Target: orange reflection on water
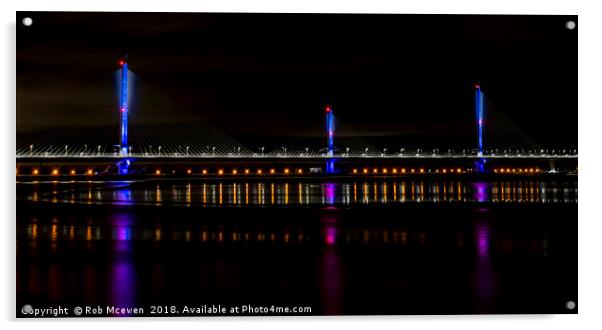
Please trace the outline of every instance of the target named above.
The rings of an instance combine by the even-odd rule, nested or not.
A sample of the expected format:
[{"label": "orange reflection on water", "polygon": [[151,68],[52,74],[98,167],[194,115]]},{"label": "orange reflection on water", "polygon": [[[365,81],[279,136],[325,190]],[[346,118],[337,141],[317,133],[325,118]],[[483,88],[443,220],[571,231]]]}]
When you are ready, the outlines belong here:
[{"label": "orange reflection on water", "polygon": [[222,183],[219,183],[219,204],[222,205],[223,199],[223,190]]},{"label": "orange reflection on water", "polygon": [[443,200],[446,201],[448,200],[447,188],[447,184],[445,183],[443,183]]},{"label": "orange reflection on water", "polygon": [[237,203],[237,185],[235,182],[232,186],[232,200],[234,205],[238,204]]},{"label": "orange reflection on water", "polygon": [[403,182],[401,184],[401,202],[405,202],[406,200],[406,184],[407,183]]},{"label": "orange reflection on water", "polygon": [[53,241],[56,241],[58,236],[57,228],[57,224],[53,224],[51,227],[50,239]]},{"label": "orange reflection on water", "polygon": [[265,188],[263,183],[259,183],[258,186],[257,203],[259,204],[263,204],[264,202],[264,200]]},{"label": "orange reflection on water", "polygon": [[86,241],[91,241],[92,239],[92,230],[91,226],[87,226],[86,229]]},{"label": "orange reflection on water", "polygon": [[38,236],[38,228],[36,223],[33,223],[31,227],[31,238],[34,240],[36,240]]},{"label": "orange reflection on water", "polygon": [[159,186],[157,186],[156,189],[156,202],[157,206],[158,204],[159,206],[162,201],[162,198],[161,191]]},{"label": "orange reflection on water", "polygon": [[186,202],[189,207],[191,203],[191,185],[189,184],[187,184],[186,188]]}]

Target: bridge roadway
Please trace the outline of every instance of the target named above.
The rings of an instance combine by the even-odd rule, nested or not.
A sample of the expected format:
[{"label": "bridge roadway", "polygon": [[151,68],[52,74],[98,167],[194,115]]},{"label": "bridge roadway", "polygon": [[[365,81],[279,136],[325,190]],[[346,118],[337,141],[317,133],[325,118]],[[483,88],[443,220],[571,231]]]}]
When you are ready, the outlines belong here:
[{"label": "bridge roadway", "polygon": [[258,156],[218,155],[214,156],[210,155],[157,155],[131,154],[127,156],[123,156],[116,154],[65,155],[30,155],[26,154],[16,155],[17,161],[74,160],[98,160],[113,161],[124,158],[156,160],[169,160],[206,161],[210,160],[217,161],[231,161],[236,160],[241,161],[250,160],[248,161],[267,160],[273,161],[304,160],[327,160],[333,158],[339,160],[352,160],[356,161],[365,160],[388,160],[393,159],[397,160],[412,159],[489,159],[522,159],[545,160],[578,159],[578,154],[486,154],[481,156],[474,154],[427,154],[403,155],[387,155],[347,156],[343,155],[337,156],[318,156],[314,155],[306,156],[293,155],[289,156],[257,155]]},{"label": "bridge roadway", "polygon": [[[470,173],[474,171],[476,159],[485,158],[487,172],[498,173],[577,173],[577,155],[558,155],[506,156],[488,155],[481,157],[474,155],[419,155],[421,156],[341,157],[334,157],[336,172],[340,174],[374,174],[449,173]],[[152,156],[139,157],[133,155],[125,158],[132,160],[131,166],[133,173],[149,175],[169,174],[240,175],[245,174],[254,175],[281,174],[294,175],[324,172],[326,161],[334,158],[328,157],[300,157],[284,156],[244,157]],[[113,174],[116,162],[124,157],[109,155],[79,157],[71,156],[35,157],[17,157],[17,173],[24,176],[29,175],[105,174]]]}]

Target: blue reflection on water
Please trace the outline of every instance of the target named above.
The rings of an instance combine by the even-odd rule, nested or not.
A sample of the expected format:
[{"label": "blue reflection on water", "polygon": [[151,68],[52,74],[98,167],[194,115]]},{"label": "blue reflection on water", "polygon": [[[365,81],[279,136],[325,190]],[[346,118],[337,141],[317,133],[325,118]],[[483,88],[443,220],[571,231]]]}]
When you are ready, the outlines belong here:
[{"label": "blue reflection on water", "polygon": [[115,198],[118,203],[123,204],[130,205],[132,201],[132,192],[130,188],[128,187],[129,188],[124,188],[116,191],[115,194]]},{"label": "blue reflection on water", "polygon": [[114,214],[110,220],[112,228],[113,262],[111,266],[110,297],[109,299],[112,304],[123,307],[135,307],[136,285],[136,274],[133,255],[133,248],[132,244],[134,219],[130,214]]}]

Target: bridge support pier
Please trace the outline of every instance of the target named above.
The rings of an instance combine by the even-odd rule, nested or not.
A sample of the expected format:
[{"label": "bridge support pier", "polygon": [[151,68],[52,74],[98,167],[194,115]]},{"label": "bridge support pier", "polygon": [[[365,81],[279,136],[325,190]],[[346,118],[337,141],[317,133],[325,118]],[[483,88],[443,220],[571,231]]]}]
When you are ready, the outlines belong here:
[{"label": "bridge support pier", "polygon": [[485,166],[486,162],[486,159],[484,158],[478,158],[475,162],[475,168],[477,173],[484,173],[486,170]]},{"label": "bridge support pier", "polygon": [[335,173],[335,159],[333,158],[326,160],[326,173],[330,174]]},{"label": "bridge support pier", "polygon": [[556,168],[556,163],[554,159],[551,159],[549,162],[549,171],[553,173],[555,173],[557,171]]},{"label": "bridge support pier", "polygon": [[130,159],[125,158],[120,160],[116,163],[116,165],[118,170],[118,174],[121,175],[127,175],[129,172],[129,166],[130,168],[131,163]]}]

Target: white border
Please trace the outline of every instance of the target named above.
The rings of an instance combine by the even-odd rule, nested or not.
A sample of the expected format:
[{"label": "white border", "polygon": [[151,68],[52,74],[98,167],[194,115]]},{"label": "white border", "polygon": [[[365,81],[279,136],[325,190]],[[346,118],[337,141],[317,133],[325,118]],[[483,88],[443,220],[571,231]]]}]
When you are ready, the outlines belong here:
[{"label": "white border", "polygon": [[248,327],[258,329],[305,328],[310,327],[352,329],[363,329],[369,326],[398,329],[402,327],[418,328],[475,329],[521,329],[534,328],[559,329],[599,327],[602,323],[601,314],[601,248],[602,218],[596,207],[599,203],[600,175],[602,164],[600,148],[601,99],[602,23],[602,11],[598,1],[574,0],[549,0],[545,1],[505,0],[495,2],[468,0],[438,0],[390,1],[318,0],[293,1],[263,0],[225,0],[208,2],[185,0],[142,1],[108,0],[89,2],[74,0],[33,1],[27,0],[5,0],[0,3],[3,28],[0,56],[3,76],[1,80],[0,99],[3,105],[0,122],[3,126],[0,171],[2,180],[0,200],[3,216],[0,220],[2,225],[1,285],[0,313],[2,321],[13,321],[7,326],[14,328],[43,326],[64,329],[79,329],[82,325],[76,320],[45,322],[38,321],[30,322],[14,321],[15,224],[14,183],[15,159],[15,11],[62,11],[145,11],[198,12],[264,12],[433,13],[482,14],[578,14],[579,52],[579,150],[580,154],[579,247],[579,315],[534,316],[526,315],[504,316],[428,316],[341,317],[203,319],[199,318],[178,320],[108,320],[109,324],[102,322],[87,322],[86,327],[103,329],[108,326],[162,328],[175,321],[178,327],[213,328]]}]

